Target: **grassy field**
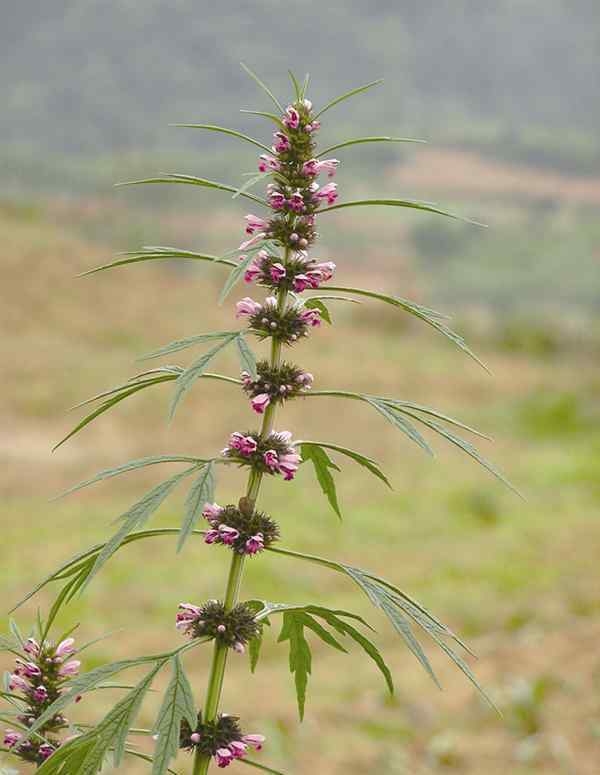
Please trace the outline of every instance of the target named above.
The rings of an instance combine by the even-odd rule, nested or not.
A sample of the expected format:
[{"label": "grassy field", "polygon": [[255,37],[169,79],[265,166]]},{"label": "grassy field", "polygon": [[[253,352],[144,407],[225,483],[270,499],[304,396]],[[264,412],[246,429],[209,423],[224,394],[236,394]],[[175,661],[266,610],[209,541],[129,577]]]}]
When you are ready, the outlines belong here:
[{"label": "grassy field", "polygon": [[[270,633],[258,673],[251,677],[245,658],[231,658],[225,689],[225,710],[241,715],[246,729],[265,732],[269,741],[259,760],[287,773],[418,775],[449,772],[495,775],[597,775],[600,758],[600,590],[598,583],[600,484],[600,366],[587,349],[565,346],[534,354],[498,349],[483,339],[478,351],[493,373],[491,377],[433,332],[411,324],[403,315],[368,305],[335,308],[335,327],[317,332],[294,356],[315,374],[317,387],[362,390],[427,403],[480,428],[496,439],[480,447],[527,497],[523,502],[476,465],[437,440],[434,462],[362,405],[314,398],[286,408],[277,425],[303,437],[341,442],[379,460],[395,486],[389,493],[361,470],[343,462],[339,490],[345,517],[341,525],[325,503],[310,471],[302,470],[295,484],[267,481],[260,502],[282,524],[282,546],[329,556],[386,575],[466,638],[480,657],[472,668],[504,713],[502,719],[488,709],[445,656],[428,649],[445,691],[440,693],[380,615],[343,578],[271,555],[248,562],[243,595],[287,602],[320,602],[363,613],[380,633],[376,637],[394,673],[398,692],[391,700],[374,669],[357,654],[339,655],[314,644],[315,662],[304,724],[298,726],[286,651]],[[143,455],[170,453],[209,455],[221,448],[230,431],[253,424],[249,409],[234,388],[200,383],[169,426],[166,421],[169,388],[162,386],[122,404],[52,455],[49,450],[79,417],[64,413],[74,403],[135,373],[135,357],[179,337],[230,327],[235,295],[219,310],[214,304],[222,278],[215,269],[174,271],[165,266],[127,268],[79,281],[73,275],[108,259],[110,251],[99,236],[107,228],[99,204],[87,218],[68,210],[2,207],[0,221],[4,238],[2,327],[3,399],[0,404],[4,549],[0,571],[6,609],[65,558],[110,534],[112,521],[162,476],[155,470],[128,475],[54,503],[48,498],[101,469]],[[171,540],[155,539],[120,553],[60,619],[64,627],[79,621],[82,640],[116,631],[90,652],[84,666],[172,647],[181,641],[172,624],[178,602],[222,595],[229,554],[191,541],[177,558]],[[391,277],[395,290],[409,297],[420,286],[400,264],[391,272],[339,260],[338,282],[382,289]],[[195,650],[186,661],[199,698],[205,684],[210,653]],[[221,471],[217,499],[227,503],[241,493],[242,476]],[[97,693],[73,712],[79,721],[97,718],[108,701]],[[177,525],[182,503],[174,497],[162,510],[152,525]],[[158,225],[165,232],[193,233],[196,220],[183,215]],[[213,233],[229,229],[236,240],[240,224],[221,215]],[[150,726],[158,698],[144,705],[139,726]],[[35,601],[17,614],[25,630],[35,615]],[[224,355],[219,370],[236,375],[237,364]],[[133,774],[148,770],[129,763],[119,771]],[[176,771],[189,773],[189,761],[182,755]],[[372,242],[368,250],[378,256],[386,245]],[[36,604],[47,607],[53,596],[42,594]]]}]

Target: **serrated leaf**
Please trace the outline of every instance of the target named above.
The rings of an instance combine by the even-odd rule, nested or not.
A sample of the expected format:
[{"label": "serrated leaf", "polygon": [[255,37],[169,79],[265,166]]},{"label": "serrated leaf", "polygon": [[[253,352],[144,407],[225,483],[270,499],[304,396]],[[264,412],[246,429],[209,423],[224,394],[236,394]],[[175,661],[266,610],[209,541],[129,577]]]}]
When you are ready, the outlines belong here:
[{"label": "serrated leaf", "polygon": [[158,464],[176,462],[174,463],[184,462],[196,464],[208,462],[204,459],[192,456],[178,455],[163,455],[159,456],[151,456],[139,459],[133,460],[119,466],[101,471],[93,477],[83,481],[66,490],[54,499],[61,498],[98,482],[111,478],[115,476],[149,466]]},{"label": "serrated leaf", "polygon": [[190,128],[206,130],[224,134],[236,137],[254,145],[271,154],[273,150],[268,146],[240,132],[231,129],[213,125],[190,123],[178,123],[170,125],[172,126],[180,128]]},{"label": "serrated leaf", "polygon": [[306,450],[302,444],[301,447],[303,460],[310,460],[313,464],[316,476],[322,491],[333,509],[340,519],[342,518],[337,496],[334,479],[329,470],[330,468],[339,471],[339,467],[333,462],[322,448],[314,445],[306,445]]},{"label": "serrated leaf", "polygon": [[353,89],[335,98],[325,105],[314,117],[315,120],[325,112],[339,103],[351,97],[367,90],[384,82],[382,78],[364,85]]},{"label": "serrated leaf", "polygon": [[428,142],[424,140],[418,139],[401,137],[381,136],[370,136],[351,139],[331,146],[317,154],[317,158],[328,155],[334,151],[347,147],[358,144],[387,142],[392,143],[418,143],[423,144]]},{"label": "serrated leaf", "polygon": [[123,525],[104,546],[95,561],[82,586],[84,589],[108,560],[118,549],[128,534],[141,527],[160,506],[182,480],[198,469],[197,465],[178,473],[156,486],[145,495],[118,519],[123,520]]},{"label": "serrated leaf", "polygon": [[449,211],[444,210],[433,204],[417,200],[399,199],[367,199],[365,200],[359,200],[343,202],[328,206],[319,210],[320,214],[343,208],[362,206],[390,206],[413,209],[426,212],[442,215],[450,218],[481,227],[486,228],[485,224]]},{"label": "serrated leaf", "polygon": [[338,445],[326,442],[303,441],[299,442],[304,446],[311,445],[333,450],[349,457],[362,466],[366,468],[389,487],[392,489],[389,480],[381,470],[378,464],[373,460],[351,449]]},{"label": "serrated leaf", "polygon": [[201,376],[212,359],[235,339],[238,337],[239,332],[236,331],[227,336],[214,347],[189,366],[176,380],[174,395],[170,405],[169,418],[172,419],[180,402],[192,386]]},{"label": "serrated leaf", "polygon": [[247,268],[254,259],[254,254],[250,253],[232,269],[224,285],[219,297],[219,304],[222,304],[230,292],[240,280],[243,276]]},{"label": "serrated leaf", "polygon": [[270,98],[278,109],[282,114],[285,112],[283,107],[279,101],[268,87],[248,66],[241,62],[240,64],[242,68],[258,85]]},{"label": "serrated leaf", "polygon": [[165,355],[180,351],[196,345],[215,340],[222,340],[233,335],[236,335],[240,332],[228,330],[230,331],[213,332],[196,335],[182,339],[176,340],[152,352],[140,357],[138,360],[143,361],[165,356]]},{"label": "serrated leaf", "polygon": [[304,636],[302,623],[295,618],[292,613],[285,612],[283,616],[283,624],[278,642],[290,641],[289,664],[290,671],[294,676],[300,721],[304,719],[304,714],[308,676],[311,672],[312,657],[309,645]]},{"label": "serrated leaf", "polygon": [[430,446],[416,428],[407,420],[401,415],[390,410],[388,406],[373,398],[365,398],[366,402],[375,408],[377,412],[381,414],[385,419],[404,433],[407,437],[413,441],[431,456],[434,456]]},{"label": "serrated leaf", "polygon": [[236,340],[241,367],[243,371],[247,371],[253,379],[257,379],[257,366],[256,359],[252,350],[246,342],[243,334],[240,334]]},{"label": "serrated leaf", "polygon": [[152,775],[165,775],[170,761],[177,756],[179,749],[180,726],[183,718],[187,721],[192,729],[196,727],[197,719],[192,691],[179,656],[177,655],[171,660],[172,668],[172,679],[167,689],[153,730],[158,736],[153,759]]},{"label": "serrated leaf", "polygon": [[194,529],[198,519],[201,515],[204,504],[214,500],[215,481],[214,470],[214,462],[211,461],[201,469],[199,474],[193,483],[189,491],[185,503],[184,510],[184,517],[182,522],[180,534],[177,545],[177,553],[181,550],[185,542]]}]

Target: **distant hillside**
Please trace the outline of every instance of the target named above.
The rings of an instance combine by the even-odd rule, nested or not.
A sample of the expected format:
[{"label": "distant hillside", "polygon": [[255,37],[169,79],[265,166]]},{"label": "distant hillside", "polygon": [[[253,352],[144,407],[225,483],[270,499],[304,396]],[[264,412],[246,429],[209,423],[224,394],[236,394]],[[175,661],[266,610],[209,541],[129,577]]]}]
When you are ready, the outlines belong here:
[{"label": "distant hillside", "polygon": [[597,87],[600,70],[600,31],[597,0],[500,0],[496,2],[415,0],[329,3],[308,0],[294,5],[273,0],[216,3],[194,0],[54,0],[49,3],[21,0],[3,8],[0,29],[0,127],[4,149],[96,155],[140,149],[178,150],[203,141],[182,130],[168,130],[168,122],[193,119],[247,126],[261,119],[241,120],[237,106],[265,107],[265,101],[238,66],[244,59],[284,96],[288,91],[287,66],[314,74],[312,94],[318,102],[360,83],[382,76],[387,85],[365,98],[359,110],[339,109],[338,120],[397,133],[425,135],[436,143],[464,138],[475,144],[488,143],[515,156],[528,150],[547,164],[566,155],[583,167],[599,159],[595,138],[600,115]]}]

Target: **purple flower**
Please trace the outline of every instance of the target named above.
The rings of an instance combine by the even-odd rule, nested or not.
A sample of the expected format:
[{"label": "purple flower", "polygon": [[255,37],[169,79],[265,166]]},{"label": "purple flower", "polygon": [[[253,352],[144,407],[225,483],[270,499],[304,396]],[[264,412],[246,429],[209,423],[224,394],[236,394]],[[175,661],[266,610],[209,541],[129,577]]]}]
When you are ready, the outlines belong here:
[{"label": "purple flower", "polygon": [[267,222],[263,219],[259,217],[252,214],[246,214],[245,219],[247,224],[245,229],[247,234],[252,235],[258,231],[262,231],[267,227]]},{"label": "purple flower", "polygon": [[34,689],[33,694],[33,698],[35,702],[42,703],[46,701],[48,697],[48,692],[45,686],[41,685]]},{"label": "purple flower", "polygon": [[258,751],[261,750],[266,739],[265,736],[258,734],[251,734],[245,735],[242,739],[245,744],[254,748]]},{"label": "purple flower", "polygon": [[247,745],[241,741],[232,741],[228,746],[235,759],[241,759],[246,755],[247,751]]},{"label": "purple flower", "polygon": [[281,263],[277,262],[270,266],[269,273],[274,283],[278,283],[286,277],[286,270]]},{"label": "purple flower", "polygon": [[293,479],[301,461],[301,458],[299,454],[295,452],[291,452],[279,458],[279,469],[284,475],[284,480],[289,481]]},{"label": "purple flower", "polygon": [[29,638],[24,645],[23,650],[28,654],[35,657],[39,656],[40,650],[40,646],[37,641],[33,638]]},{"label": "purple flower", "polygon": [[311,159],[303,164],[302,172],[303,176],[312,177],[317,176],[319,169],[318,167],[319,163],[318,159]]},{"label": "purple flower", "polygon": [[190,739],[192,743],[196,744],[200,742],[201,738],[201,735],[197,732],[195,732],[191,734]]},{"label": "purple flower", "polygon": [[176,628],[181,630],[186,633],[188,632],[199,619],[201,614],[201,609],[198,607],[188,603],[180,603],[178,612],[176,616]]},{"label": "purple flower", "polygon": [[269,394],[265,393],[262,393],[252,398],[251,403],[252,409],[258,414],[263,414],[266,408],[270,403],[271,400]]},{"label": "purple flower", "polygon": [[327,281],[332,279],[336,268],[336,264],[332,261],[320,263],[315,265],[314,270],[318,271],[321,273],[323,281]]},{"label": "purple flower", "polygon": [[317,162],[317,173],[323,172],[327,173],[328,177],[332,177],[335,175],[337,166],[340,162],[336,159],[328,159]]},{"label": "purple flower", "polygon": [[256,440],[249,436],[243,438],[242,444],[239,451],[245,456],[249,456],[255,452],[257,448],[257,444]]},{"label": "purple flower", "polygon": [[300,374],[296,381],[303,385],[306,390],[311,387],[314,381],[314,376],[310,372],[305,372]]},{"label": "purple flower", "polygon": [[218,541],[220,537],[219,532],[216,528],[207,532],[204,539],[205,543],[210,545]]},{"label": "purple flower", "polygon": [[219,768],[224,768],[228,766],[234,760],[234,756],[232,752],[227,748],[218,748],[214,756],[215,759]]},{"label": "purple flower", "polygon": [[232,545],[239,536],[239,532],[234,528],[228,526],[224,524],[220,524],[218,530],[219,536],[224,545]]},{"label": "purple flower", "polygon": [[245,437],[241,432],[235,432],[231,434],[228,444],[230,448],[240,452],[245,438]]},{"label": "purple flower", "polygon": [[271,207],[276,210],[280,210],[284,208],[286,204],[286,200],[284,195],[280,192],[272,190],[267,193],[267,196]]},{"label": "purple flower", "polygon": [[276,171],[280,171],[281,165],[279,161],[272,156],[266,154],[262,154],[259,158],[258,168],[260,172]]},{"label": "purple flower", "polygon": [[258,533],[247,540],[245,544],[245,553],[249,555],[253,555],[264,549],[264,539],[262,533]]},{"label": "purple flower", "polygon": [[271,449],[266,451],[263,455],[263,458],[265,465],[274,471],[277,471],[279,466],[279,460],[276,451]]},{"label": "purple flower", "polygon": [[308,325],[312,327],[318,327],[321,325],[321,321],[320,314],[319,310],[313,309],[303,309],[299,314],[300,319]]},{"label": "purple flower", "polygon": [[218,520],[223,512],[223,507],[222,507],[215,503],[205,503],[202,514],[209,522],[212,522]]},{"label": "purple flower", "polygon": [[77,660],[71,660],[63,665],[60,669],[58,673],[61,677],[68,677],[77,675],[81,666],[81,662]]},{"label": "purple flower", "polygon": [[289,139],[285,133],[279,131],[274,133],[273,137],[274,141],[273,150],[277,153],[284,153],[288,151],[290,147]]},{"label": "purple flower", "polygon": [[294,107],[290,105],[286,109],[286,114],[282,121],[284,125],[290,129],[294,130],[298,129],[300,122],[300,116],[298,112]]},{"label": "purple flower", "polygon": [[75,642],[74,638],[67,638],[60,643],[57,647],[55,652],[55,656],[63,658],[75,652],[74,644]]},{"label": "purple flower", "polygon": [[15,730],[7,729],[4,736],[3,743],[7,748],[12,748],[22,739],[23,735]]},{"label": "purple flower", "polygon": [[244,644],[238,641],[234,643],[232,647],[235,652],[241,655],[245,654],[245,648]]},{"label": "purple flower", "polygon": [[243,316],[251,316],[257,313],[262,309],[262,305],[255,301],[248,296],[236,303],[236,318],[239,318]]},{"label": "purple flower", "polygon": [[299,274],[294,278],[293,287],[294,291],[300,293],[308,288],[312,287],[311,282],[307,274]]},{"label": "purple flower", "polygon": [[17,673],[13,673],[9,678],[8,688],[11,692],[16,690],[23,691],[27,691],[30,687],[28,683]]},{"label": "purple flower", "polygon": [[252,385],[253,381],[252,377],[248,372],[244,371],[241,374],[242,383],[247,386],[248,385]]},{"label": "purple flower", "polygon": [[302,194],[298,188],[292,195],[289,200],[289,205],[291,209],[295,212],[300,213],[305,210],[305,205],[304,198]]},{"label": "purple flower", "polygon": [[50,757],[54,752],[55,750],[53,746],[47,743],[44,743],[39,747],[38,752],[44,761]]},{"label": "purple flower", "polygon": [[329,204],[334,204],[338,196],[337,191],[337,184],[332,182],[326,185],[320,189],[316,193],[316,197],[319,199],[326,199]]}]

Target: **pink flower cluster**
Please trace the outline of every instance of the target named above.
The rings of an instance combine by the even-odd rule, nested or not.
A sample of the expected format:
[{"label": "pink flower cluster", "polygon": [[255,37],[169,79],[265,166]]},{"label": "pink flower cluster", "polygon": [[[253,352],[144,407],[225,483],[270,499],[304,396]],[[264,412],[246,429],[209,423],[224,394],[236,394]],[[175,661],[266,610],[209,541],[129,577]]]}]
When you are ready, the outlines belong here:
[{"label": "pink flower cluster", "polygon": [[[261,284],[271,287],[279,287],[283,285],[298,293],[308,289],[318,289],[323,282],[329,281],[333,277],[336,267],[335,263],[330,261],[318,263],[303,250],[295,252],[285,266],[280,262],[273,260],[266,250],[260,250],[248,266],[244,275],[244,279],[247,284],[257,281]],[[241,254],[240,261],[246,260],[246,256]]]},{"label": "pink flower cluster", "polygon": [[253,436],[235,432],[230,437],[228,445],[222,452],[224,456],[247,462],[261,471],[271,474],[281,474],[286,481],[293,480],[302,459],[291,442],[292,435],[290,431],[273,432],[264,440]]},{"label": "pink flower cluster", "polygon": [[[236,529],[223,523],[221,519],[225,511],[224,508],[215,503],[206,503],[202,513],[211,526],[211,530],[206,533],[204,541],[208,544],[220,543],[228,546],[232,546],[240,536],[240,532]],[[243,545],[243,554],[253,556],[264,549],[264,537],[262,533],[258,532],[247,539]]]},{"label": "pink flower cluster", "polygon": [[[219,748],[215,753],[214,758],[219,768],[224,768],[228,766],[235,760],[244,758],[247,754],[249,748],[253,748],[257,751],[261,750],[266,739],[263,735],[257,734],[249,734],[243,736],[240,741],[233,741],[225,748]],[[191,739],[195,742],[200,742],[201,736],[197,733],[193,733]],[[197,740],[193,739],[197,735]]]},{"label": "pink flower cluster", "polygon": [[[313,375],[309,372],[301,372],[295,379],[295,384],[281,384],[277,390],[276,398],[283,400],[298,394],[298,393],[310,390],[314,381]],[[273,395],[268,392],[259,392],[251,398],[251,408],[258,414],[263,414],[265,410],[271,403],[274,399]],[[256,383],[248,372],[242,372],[241,376],[245,389],[251,390]],[[274,387],[269,384],[262,383],[264,391]]]}]

